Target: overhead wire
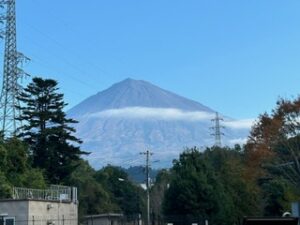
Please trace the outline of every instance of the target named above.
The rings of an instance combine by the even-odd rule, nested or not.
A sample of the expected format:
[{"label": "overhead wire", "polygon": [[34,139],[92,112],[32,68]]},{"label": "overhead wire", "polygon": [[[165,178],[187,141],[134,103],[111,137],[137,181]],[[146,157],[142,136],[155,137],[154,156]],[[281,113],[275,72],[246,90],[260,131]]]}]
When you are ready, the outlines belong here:
[{"label": "overhead wire", "polygon": [[[44,12],[50,14],[52,19],[57,21],[59,24],[63,24],[65,28],[74,33],[74,35],[78,33],[79,32],[83,32],[80,30],[78,30],[72,26],[56,14],[51,8],[46,8],[48,9]],[[73,53],[71,54],[74,54],[75,53],[77,58],[82,58],[82,54],[77,54],[77,52],[74,52],[74,49],[71,50],[64,45],[59,42],[59,41],[52,37],[48,34],[46,34],[35,27],[32,26],[32,25],[28,25],[30,26],[38,32],[42,34],[50,39],[58,45],[62,47],[63,49]],[[95,68],[102,73],[110,76],[114,76],[114,75],[101,67],[100,67],[98,63],[96,64],[91,61],[89,61],[88,64]],[[32,1],[41,6],[42,6],[41,2],[36,0],[32,0]],[[93,39],[92,39],[88,41],[90,42],[85,42],[85,46],[86,45],[92,44],[90,43],[93,42]],[[98,43],[94,43],[95,45],[89,47],[93,48]],[[119,60],[124,61],[119,58],[117,61],[119,62],[121,61]]]},{"label": "overhead wire", "polygon": [[[39,29],[30,24],[24,23],[24,25],[43,36],[60,48],[65,52],[69,52],[72,55],[76,55],[76,58],[81,58],[82,60],[82,55],[74,51],[74,49],[72,50],[70,49],[65,45],[61,43],[56,39],[50,35],[43,32]],[[97,65],[94,64],[90,61],[84,63],[87,63],[93,67],[104,74],[109,75],[111,76],[112,74],[106,71],[102,68],[101,68]],[[80,70],[81,70],[81,67],[75,66],[76,67]]]},{"label": "overhead wire", "polygon": [[[59,58],[60,59],[60,63],[62,63],[73,70],[77,72],[82,77],[83,74],[85,78],[88,73],[89,78],[94,73],[87,72],[83,70],[81,66],[80,67],[72,62],[61,54],[53,54],[52,48],[48,48],[44,50],[46,51],[40,51],[51,55],[55,58]],[[54,44],[65,52],[67,52],[66,51],[70,53],[69,55],[75,55],[78,57],[76,58],[83,57],[73,51],[72,51],[64,45],[62,44],[56,39],[30,24],[30,25],[26,23],[23,22],[23,26],[24,25],[32,31],[46,38],[52,43]],[[83,84],[89,88],[96,91],[97,93],[99,91],[99,87],[94,86],[95,81],[93,84],[92,84],[86,80],[81,79],[69,73],[63,72],[59,72],[65,76],[68,76],[72,78],[72,81],[75,81],[81,85]],[[93,67],[97,67],[97,72],[101,72],[108,75],[112,75],[109,72],[105,71],[101,68],[98,66],[93,65],[90,62],[88,68]],[[36,46],[41,49],[45,48],[44,47],[43,45],[39,44],[35,41],[32,41],[32,38],[28,37],[27,40],[32,44]],[[35,55],[33,59],[32,55],[29,57],[31,58],[33,63],[36,63],[35,59],[39,59],[40,62],[43,61],[43,63],[39,63],[44,65],[46,64],[44,60]],[[51,70],[57,70],[47,64],[46,67]],[[38,0],[33,2],[40,4]],[[47,9],[46,13],[49,12]],[[56,18],[55,16],[52,18]],[[24,37],[24,35],[21,36]],[[25,37],[26,38],[26,34]]]},{"label": "overhead wire", "polygon": [[[67,76],[72,78],[73,81],[77,81],[76,82],[89,88],[89,89],[97,91],[96,87],[92,86],[88,83],[84,81],[69,73],[63,72],[60,69],[56,68],[55,68],[38,56],[33,53],[31,53],[31,61],[36,65],[41,67],[42,68],[46,68],[51,71],[53,71],[51,75],[53,79],[58,79],[54,77],[56,77],[61,74],[63,74]],[[66,93],[69,93],[70,96],[75,95],[78,97],[82,98],[84,96],[84,92],[80,92],[81,88],[71,88],[67,85],[63,85],[63,86],[60,85],[62,90]],[[39,76],[46,77],[50,74],[46,74],[40,73],[38,74],[30,74],[33,76]],[[60,79],[60,82],[58,83],[63,83]]]},{"label": "overhead wire", "polygon": [[[118,164],[124,166],[128,166],[133,165],[133,163],[143,160],[144,159],[140,156],[141,157],[137,157],[133,159],[129,159],[122,161],[118,161]],[[91,159],[96,160],[106,159],[100,162],[102,163],[100,164],[105,165],[105,164],[107,165],[109,164],[112,165],[116,164],[112,161],[115,161],[111,158],[113,157],[108,157],[107,155],[104,157],[94,157]]]},{"label": "overhead wire", "polygon": [[[82,74],[86,74],[88,73],[72,63],[64,57],[61,55],[53,53],[52,52],[51,50],[47,49],[47,51],[44,51],[46,54],[54,56],[55,58],[59,58],[60,60],[60,62],[62,62],[74,71],[82,75]],[[97,87],[87,82],[86,81],[68,73],[64,72],[59,72],[70,77],[75,80],[81,84],[83,84],[88,87],[91,88],[96,91],[96,90],[98,91]],[[35,59],[37,59],[41,62],[39,63],[42,64],[52,70],[53,70],[53,67],[49,66],[49,64],[46,64],[44,60],[38,56],[36,55],[35,54],[33,59],[32,57],[32,62],[35,62]],[[40,48],[43,48],[43,46],[37,42],[32,42],[30,43]],[[31,41],[30,38],[26,37],[26,34],[24,37],[30,41]],[[33,57],[33,54],[32,55]]]}]

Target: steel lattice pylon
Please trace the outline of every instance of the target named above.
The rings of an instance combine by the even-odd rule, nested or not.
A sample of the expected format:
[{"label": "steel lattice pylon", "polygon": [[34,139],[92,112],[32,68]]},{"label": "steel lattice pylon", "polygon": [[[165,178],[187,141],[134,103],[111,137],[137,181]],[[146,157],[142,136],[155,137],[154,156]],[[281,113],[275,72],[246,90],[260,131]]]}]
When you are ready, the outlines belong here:
[{"label": "steel lattice pylon", "polygon": [[3,75],[3,81],[1,94],[0,99],[0,110],[1,128],[5,136],[9,136],[14,135],[16,131],[19,126],[18,123],[19,123],[16,119],[20,114],[17,108],[19,104],[17,97],[20,92],[21,88],[19,81],[24,74],[23,70],[19,68],[19,64],[26,58],[22,54],[17,51],[16,28],[16,11],[15,0],[0,0],[0,7],[7,11],[1,16],[1,20],[5,25],[4,30],[2,33],[5,40],[4,54]]},{"label": "steel lattice pylon", "polygon": [[216,112],[216,115],[214,119],[211,120],[216,124],[211,128],[214,130],[214,133],[211,135],[215,136],[215,142],[214,146],[217,147],[222,147],[221,140],[221,136],[224,135],[221,131],[222,127],[223,128],[225,127],[220,125],[220,121],[221,121],[224,119],[219,116],[218,112]]}]

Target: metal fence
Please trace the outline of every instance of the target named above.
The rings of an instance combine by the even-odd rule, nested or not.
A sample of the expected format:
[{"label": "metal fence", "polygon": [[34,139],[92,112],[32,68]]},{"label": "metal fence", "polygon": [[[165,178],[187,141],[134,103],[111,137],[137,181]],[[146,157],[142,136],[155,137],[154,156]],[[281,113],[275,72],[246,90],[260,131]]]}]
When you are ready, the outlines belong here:
[{"label": "metal fence", "polygon": [[72,199],[72,188],[67,186],[53,185],[51,185],[49,189],[34,189],[28,188],[14,187],[13,190],[13,199],[27,199],[42,200],[67,201],[71,201]]}]

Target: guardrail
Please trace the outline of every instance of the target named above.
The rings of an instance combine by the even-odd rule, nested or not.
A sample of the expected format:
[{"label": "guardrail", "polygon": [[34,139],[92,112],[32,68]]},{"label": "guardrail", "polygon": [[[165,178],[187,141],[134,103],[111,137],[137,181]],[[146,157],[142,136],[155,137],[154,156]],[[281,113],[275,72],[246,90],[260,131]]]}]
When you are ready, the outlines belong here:
[{"label": "guardrail", "polygon": [[53,201],[51,200],[58,201],[72,201],[72,188],[67,186],[53,185],[51,185],[49,189],[34,189],[30,188],[14,187],[13,190],[13,199],[24,199],[43,200],[48,200]]}]

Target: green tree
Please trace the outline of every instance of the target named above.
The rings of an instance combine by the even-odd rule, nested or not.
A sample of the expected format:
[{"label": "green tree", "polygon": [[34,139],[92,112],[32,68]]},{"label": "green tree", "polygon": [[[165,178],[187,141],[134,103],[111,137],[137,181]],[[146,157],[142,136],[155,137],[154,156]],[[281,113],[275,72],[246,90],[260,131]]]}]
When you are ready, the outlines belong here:
[{"label": "green tree", "polygon": [[281,179],[279,178],[277,179],[273,179],[263,183],[261,185],[263,196],[264,203],[263,207],[265,217],[266,216],[282,216],[283,212],[290,211],[291,203],[292,199],[296,197],[297,198],[294,193],[296,191],[292,190],[292,186],[285,179]]},{"label": "green tree", "polygon": [[[175,160],[170,174],[171,178],[169,189],[166,190],[164,200],[164,214],[188,215],[200,216],[203,219],[208,219],[210,223],[219,224],[239,224],[241,220],[244,216],[249,216],[260,215],[261,211],[259,206],[259,202],[260,193],[256,183],[251,180],[247,180],[246,173],[246,166],[244,162],[244,153],[240,146],[236,146],[232,149],[228,148],[209,148],[202,152],[195,148],[187,150],[180,155],[179,160]],[[189,222],[187,217],[186,223]]]},{"label": "green tree", "polygon": [[7,140],[2,144],[6,150],[6,171],[5,169],[7,180],[14,186],[24,187],[31,188],[45,188],[46,184],[43,174],[41,170],[37,168],[35,169],[31,167],[31,163],[28,154],[28,145],[23,142],[15,137]]},{"label": "green tree", "polygon": [[23,121],[23,126],[19,129],[22,131],[19,135],[30,147],[30,155],[33,167],[43,169],[48,180],[52,183],[61,183],[66,180],[77,165],[75,162],[79,161],[81,155],[87,153],[80,150],[79,145],[82,142],[72,134],[76,131],[71,125],[77,122],[72,119],[66,118],[66,114],[63,110],[67,104],[63,101],[63,94],[58,93],[57,81],[50,79],[44,79],[37,77],[23,90],[18,99],[22,102],[20,109],[22,114],[18,119]]},{"label": "green tree", "polygon": [[141,196],[144,194],[143,190],[129,180],[126,172],[118,167],[111,166],[107,166],[100,170],[96,172],[96,179],[99,183],[103,184],[104,188],[109,191],[111,198],[114,203],[120,207],[121,212],[127,215],[135,215],[142,212],[143,205],[143,201]]},{"label": "green tree", "polygon": [[105,189],[102,183],[97,181],[95,178],[96,173],[94,169],[89,165],[87,161],[81,160],[79,166],[75,169],[71,175],[69,181],[68,179],[68,184],[74,186],[78,187],[79,199],[80,204],[79,205],[79,215],[81,219],[85,215],[89,215],[103,213],[109,213],[118,211],[120,209],[117,204],[113,203],[110,197],[109,191]]},{"label": "green tree", "polygon": [[227,198],[224,194],[221,184],[219,183],[211,165],[204,159],[203,154],[199,152],[196,148],[185,150],[180,156],[179,160],[175,160],[171,169],[172,177],[169,188],[166,192],[164,200],[164,205],[163,207],[165,215],[176,215],[180,216],[189,215],[200,217],[203,219],[209,219],[212,223],[219,224],[223,222],[222,219],[226,218],[228,208],[222,206],[224,205],[229,206],[226,203]]},{"label": "green tree", "polygon": [[11,197],[11,190],[12,186],[6,178],[6,176],[1,170],[0,173],[0,198],[7,198]]},{"label": "green tree", "polygon": [[38,169],[34,169],[31,167],[31,163],[28,156],[28,146],[23,142],[15,137],[5,140],[1,138],[0,145],[0,159],[1,163],[0,168],[0,197],[11,197],[12,191],[13,186],[21,187],[34,188],[45,188],[46,184],[42,171]]},{"label": "green tree", "polygon": [[254,216],[261,215],[261,208],[259,207],[260,199],[260,192],[256,182],[248,179],[246,177],[247,168],[244,162],[244,154],[240,146],[235,146],[233,149],[229,148],[220,148],[216,147],[209,149],[207,149],[204,153],[206,160],[210,163],[214,170],[218,180],[222,185],[224,193],[228,197],[226,206],[230,211],[229,216],[225,219],[232,224],[235,223],[239,223],[243,217],[248,216]]}]

